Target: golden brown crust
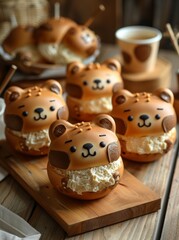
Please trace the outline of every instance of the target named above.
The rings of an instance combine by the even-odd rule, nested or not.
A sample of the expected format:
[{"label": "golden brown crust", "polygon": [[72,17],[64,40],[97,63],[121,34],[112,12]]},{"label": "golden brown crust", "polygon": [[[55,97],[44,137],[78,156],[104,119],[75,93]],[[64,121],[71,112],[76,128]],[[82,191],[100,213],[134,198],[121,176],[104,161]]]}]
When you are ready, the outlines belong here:
[{"label": "golden brown crust", "polygon": [[[67,121],[61,119],[56,121],[52,123],[49,130],[49,134],[51,141],[50,149],[49,154],[49,160],[52,165],[60,169],[75,170],[79,170],[105,165],[118,159],[120,155],[121,151],[117,136],[115,134],[115,122],[110,116],[105,114],[101,114],[95,118],[92,122],[84,122],[73,124]],[[104,144],[105,142],[104,146],[100,146],[101,140]],[[76,151],[70,151],[74,147]],[[63,161],[59,161],[59,159],[64,159]],[[112,154],[116,151],[116,155]]]},{"label": "golden brown crust", "polygon": [[76,27],[77,25],[75,22],[70,19],[62,17],[58,18],[60,19],[56,19],[52,18],[47,21],[39,26],[36,30],[35,33],[35,39],[38,44],[41,43],[57,43],[61,42],[64,36],[71,26],[72,27]]},{"label": "golden brown crust", "polygon": [[23,89],[17,86],[12,86],[7,89],[4,95],[6,105],[5,114],[4,112],[6,126],[11,129],[23,132],[24,133],[37,132],[48,128],[52,122],[60,118],[64,119],[68,119],[68,109],[65,101],[62,94],[62,88],[59,82],[55,80],[46,80],[42,86],[31,86]]},{"label": "golden brown crust", "polygon": [[31,86],[26,88],[22,88],[17,86],[12,86],[7,89],[4,95],[4,99],[6,104],[4,115],[4,119],[6,126],[6,132],[7,140],[15,150],[28,154],[33,155],[43,155],[48,153],[48,145],[50,144],[50,140],[48,134],[48,130],[50,125],[56,120],[61,118],[64,119],[68,119],[68,109],[65,101],[62,94],[62,88],[59,82],[55,80],[46,80],[42,85],[36,86]]},{"label": "golden brown crust", "polygon": [[55,188],[62,193],[71,197],[86,200],[99,198],[104,196],[110,192],[119,182],[123,174],[124,168],[121,156],[121,148],[117,137],[115,133],[115,123],[112,117],[106,114],[100,114],[91,122],[79,122],[75,124],[62,120],[55,121],[50,127],[49,134],[51,141],[48,157],[48,162],[47,171],[50,181]]},{"label": "golden brown crust", "polygon": [[[45,48],[49,49],[54,47],[53,45],[54,43],[58,47],[58,51],[56,53],[60,59],[67,58],[67,60],[61,60],[65,63],[65,61],[69,62],[68,58],[71,58],[71,55],[79,59],[85,59],[91,56],[95,57],[98,53],[96,50],[100,48],[99,39],[95,34],[95,33],[85,26],[78,24],[72,20],[68,18],[60,17],[59,19],[51,18],[46,21],[36,28],[31,26],[18,26],[11,30],[9,34],[2,44],[3,47],[6,52],[12,54],[19,54],[23,61],[33,61],[33,57],[35,59],[34,62],[55,62],[56,60],[51,59],[51,53],[45,53],[39,49],[41,44],[45,44]],[[67,47],[68,53],[64,53]],[[27,45],[30,48],[32,49],[27,49]],[[20,57],[17,55],[18,59]]]},{"label": "golden brown crust", "polygon": [[10,53],[17,49],[18,48],[29,45],[33,45],[34,44],[34,40],[33,36],[34,32],[34,28],[31,26],[18,26],[16,27],[10,31],[9,35],[6,37],[2,44],[3,47],[6,52]]},{"label": "golden brown crust", "polygon": [[114,58],[110,58],[105,61],[101,63],[91,63],[87,65],[81,63],[77,61],[72,63],[68,64],[67,69],[66,89],[67,95],[67,104],[70,110],[70,114],[72,118],[79,120],[90,121],[97,115],[101,113],[109,114],[112,109],[112,105],[111,100],[113,92],[119,89],[123,88],[123,81],[120,74],[121,70],[121,66],[119,62]]},{"label": "golden brown crust", "polygon": [[112,102],[113,106],[113,111],[112,109],[111,115],[121,124],[117,124],[117,133],[126,136],[138,136],[138,137],[156,134],[161,134],[169,132],[176,124],[176,116],[175,111],[173,107],[174,96],[171,90],[166,88],[161,88],[156,90],[152,93],[145,92],[137,93],[132,93],[125,89],[120,90],[113,94]]},{"label": "golden brown crust", "polygon": [[80,55],[84,57],[85,58],[92,55],[99,47],[99,42],[94,32],[84,26],[77,26],[69,29],[69,30],[64,37],[62,43],[64,43],[68,48],[72,49],[75,53]]}]

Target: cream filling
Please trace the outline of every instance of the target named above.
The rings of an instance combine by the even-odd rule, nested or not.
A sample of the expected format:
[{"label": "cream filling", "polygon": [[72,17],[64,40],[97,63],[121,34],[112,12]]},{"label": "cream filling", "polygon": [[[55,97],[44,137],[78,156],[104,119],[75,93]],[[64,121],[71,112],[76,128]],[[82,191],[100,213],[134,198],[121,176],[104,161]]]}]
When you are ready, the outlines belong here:
[{"label": "cream filling", "polygon": [[102,113],[100,112],[106,113],[110,112],[112,109],[111,97],[101,97],[103,98],[94,99],[96,100],[82,101],[80,103],[80,112],[83,112],[91,114],[98,113]]},{"label": "cream filling", "polygon": [[118,134],[118,137],[126,142],[126,148],[128,152],[131,152],[139,154],[146,154],[159,153],[163,153],[167,148],[167,144],[165,141],[173,137],[172,136],[174,133],[175,135],[176,129],[174,128],[167,133],[162,134],[164,135],[156,136],[137,137],[126,137]]},{"label": "cream filling", "polygon": [[31,149],[35,149],[33,150],[39,151],[41,147],[48,146],[50,145],[50,140],[48,132],[48,129],[45,129],[37,132],[23,133],[22,133],[18,131],[11,131],[15,136],[24,138],[25,142],[25,144],[28,148],[29,150]]},{"label": "cream filling", "polygon": [[39,51],[42,55],[45,58],[50,61],[57,64],[66,64],[73,61],[83,61],[83,58],[76,54],[72,51],[63,45],[63,44],[52,43],[50,44],[39,44],[38,47]]},{"label": "cream filling", "polygon": [[66,170],[60,170],[56,168],[55,169],[56,172],[61,175],[64,175],[65,178],[66,176],[68,180],[67,184],[67,188],[69,188],[74,192],[81,194],[84,192],[96,192],[101,191],[110,186],[114,185],[116,181],[114,177],[115,172],[119,173],[119,168],[122,167],[122,161],[120,157],[119,159],[107,165],[100,166],[82,170],[70,170],[64,171]]}]

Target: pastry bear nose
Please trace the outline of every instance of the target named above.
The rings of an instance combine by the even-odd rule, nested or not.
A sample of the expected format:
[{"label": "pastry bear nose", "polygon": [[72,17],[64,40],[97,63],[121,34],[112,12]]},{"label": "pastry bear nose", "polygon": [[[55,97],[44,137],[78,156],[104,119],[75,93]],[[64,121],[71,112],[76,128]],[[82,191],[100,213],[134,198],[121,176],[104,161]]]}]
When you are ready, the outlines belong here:
[{"label": "pastry bear nose", "polygon": [[41,114],[39,113],[43,112],[43,108],[37,108],[34,110],[35,112]]},{"label": "pastry bear nose", "polygon": [[89,150],[94,146],[90,143],[87,143],[83,145],[83,148]]},{"label": "pastry bear nose", "polygon": [[100,79],[96,79],[95,78],[94,83],[98,84],[102,81]]},{"label": "pastry bear nose", "polygon": [[144,114],[140,116],[140,119],[144,120],[144,121],[148,119],[150,117],[148,115]]}]

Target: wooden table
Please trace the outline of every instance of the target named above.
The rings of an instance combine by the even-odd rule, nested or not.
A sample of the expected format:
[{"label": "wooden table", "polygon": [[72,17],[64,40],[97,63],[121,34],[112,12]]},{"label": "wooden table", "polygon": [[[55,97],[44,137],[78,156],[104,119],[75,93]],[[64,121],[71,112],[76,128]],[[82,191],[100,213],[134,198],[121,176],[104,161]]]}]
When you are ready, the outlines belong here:
[{"label": "wooden table", "polygon": [[[173,149],[161,159],[155,162],[146,164],[142,164],[125,161],[125,168],[143,183],[159,194],[162,199],[161,209],[159,211],[116,224],[72,237],[68,237],[64,231],[55,221],[52,217],[48,215],[44,209],[37,204],[29,194],[23,189],[19,183],[14,180],[14,178],[9,175],[6,179],[0,182],[0,203],[20,216],[30,223],[33,227],[39,231],[42,235],[41,239],[46,240],[66,239],[71,240],[104,240],[102,239],[111,240],[116,240],[120,239],[124,240],[153,239],[165,239],[176,240],[179,235],[179,209],[178,205],[179,199],[179,173],[178,152],[178,141]],[[176,75],[175,74],[178,67],[178,58],[175,52],[161,51],[160,55],[172,62],[172,74],[171,89],[175,92],[177,89]],[[107,45],[102,47],[102,52],[100,57],[100,61],[118,54],[118,48],[115,46],[111,46]]]}]

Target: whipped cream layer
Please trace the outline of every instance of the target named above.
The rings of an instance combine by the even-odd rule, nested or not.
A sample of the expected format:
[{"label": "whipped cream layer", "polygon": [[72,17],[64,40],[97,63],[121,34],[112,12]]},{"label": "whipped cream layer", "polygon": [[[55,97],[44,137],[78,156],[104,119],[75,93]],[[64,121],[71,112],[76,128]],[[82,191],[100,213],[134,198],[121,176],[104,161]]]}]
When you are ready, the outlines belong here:
[{"label": "whipped cream layer", "polygon": [[40,52],[42,56],[52,62],[58,64],[66,64],[73,61],[83,61],[83,58],[76,54],[68,48],[63,44],[54,43],[48,44],[42,44],[42,43],[38,45],[39,52]]},{"label": "whipped cream layer", "polygon": [[47,129],[45,129],[40,131],[27,133],[22,133],[18,131],[11,131],[11,133],[18,137],[20,137],[24,138],[25,142],[25,144],[28,148],[29,150],[32,149],[37,150],[37,152],[41,148],[45,146],[49,146],[50,144],[50,140],[48,131],[50,131]]},{"label": "whipped cream layer", "polygon": [[110,186],[113,186],[116,182],[116,180],[114,176],[115,174],[119,174],[119,168],[122,167],[122,160],[120,157],[119,159],[107,165],[100,166],[82,170],[60,170],[56,168],[54,168],[55,172],[67,178],[67,188],[69,188],[73,191],[79,193],[77,194],[81,194],[84,192],[96,192],[101,191]]},{"label": "whipped cream layer", "polygon": [[87,100],[83,101],[80,101],[80,110],[79,108],[80,112],[82,112],[91,114],[98,113],[102,113],[100,112],[106,113],[110,112],[112,109],[111,97],[102,97],[97,99],[86,101]]},{"label": "whipped cream layer", "polygon": [[117,134],[119,139],[124,140],[126,143],[126,148],[128,152],[132,152],[140,154],[147,154],[158,153],[162,153],[167,149],[167,145],[166,140],[171,139],[174,134],[175,136],[176,130],[177,129],[173,128],[167,133],[162,134],[164,135],[156,136],[137,137],[126,137],[122,135]]}]

